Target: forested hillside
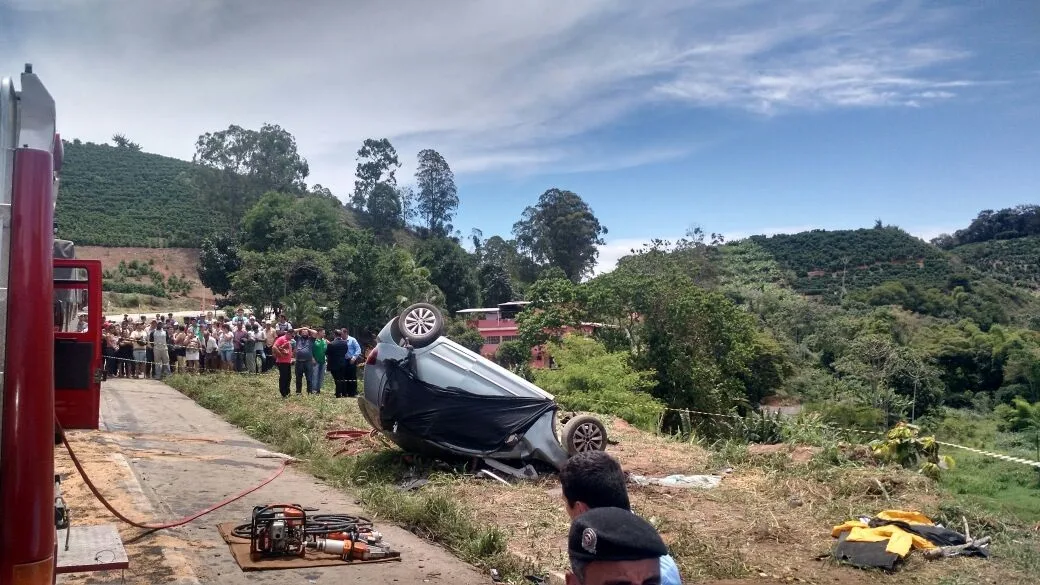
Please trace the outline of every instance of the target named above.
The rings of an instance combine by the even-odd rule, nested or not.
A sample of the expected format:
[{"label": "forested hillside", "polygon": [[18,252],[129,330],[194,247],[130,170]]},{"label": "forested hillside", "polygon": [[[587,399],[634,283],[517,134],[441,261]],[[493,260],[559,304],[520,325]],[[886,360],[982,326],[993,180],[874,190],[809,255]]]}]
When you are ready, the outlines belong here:
[{"label": "forested hillside", "polygon": [[962,262],[972,274],[991,277],[1005,284],[1024,287],[1036,290],[1040,287],[1040,235],[1002,240],[994,240],[968,244],[956,247],[951,250],[952,255]]},{"label": "forested hillside", "polygon": [[134,148],[76,142],[65,142],[64,160],[56,212],[59,237],[84,245],[162,247],[198,247],[202,237],[209,233],[212,215],[200,201],[191,182],[192,164],[185,161],[143,152]]},{"label": "forested hillside", "polygon": [[877,226],[873,229],[843,230],[836,231],[814,230],[791,235],[753,236],[748,240],[760,246],[775,258],[782,269],[793,272],[794,277],[791,284],[796,290],[809,295],[821,295],[829,301],[837,301],[843,285],[847,291],[864,290],[891,280],[899,280],[927,288],[945,286],[952,273],[947,256],[935,246],[928,244],[898,228]]}]

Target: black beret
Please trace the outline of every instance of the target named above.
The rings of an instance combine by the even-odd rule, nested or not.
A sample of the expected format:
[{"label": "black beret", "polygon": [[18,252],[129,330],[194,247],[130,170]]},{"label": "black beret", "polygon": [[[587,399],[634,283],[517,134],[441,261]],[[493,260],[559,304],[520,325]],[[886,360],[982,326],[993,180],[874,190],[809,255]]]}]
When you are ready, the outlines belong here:
[{"label": "black beret", "polygon": [[568,543],[568,552],[571,559],[589,562],[596,561],[630,561],[657,558],[668,554],[667,547],[653,526],[643,519],[630,511],[618,508],[593,508],[575,519],[570,528]]}]

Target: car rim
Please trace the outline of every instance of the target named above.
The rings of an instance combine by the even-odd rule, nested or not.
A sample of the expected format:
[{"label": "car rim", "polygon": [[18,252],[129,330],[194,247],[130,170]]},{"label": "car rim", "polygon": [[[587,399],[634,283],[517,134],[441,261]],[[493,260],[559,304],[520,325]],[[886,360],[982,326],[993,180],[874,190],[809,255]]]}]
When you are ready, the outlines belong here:
[{"label": "car rim", "polygon": [[434,328],[436,324],[436,317],[432,310],[424,308],[418,308],[406,314],[405,319],[404,328],[407,333],[413,336],[421,337],[430,333]]},{"label": "car rim", "polygon": [[573,436],[572,442],[574,447],[577,452],[582,452],[602,449],[603,435],[598,426],[592,423],[585,423],[578,426]]}]

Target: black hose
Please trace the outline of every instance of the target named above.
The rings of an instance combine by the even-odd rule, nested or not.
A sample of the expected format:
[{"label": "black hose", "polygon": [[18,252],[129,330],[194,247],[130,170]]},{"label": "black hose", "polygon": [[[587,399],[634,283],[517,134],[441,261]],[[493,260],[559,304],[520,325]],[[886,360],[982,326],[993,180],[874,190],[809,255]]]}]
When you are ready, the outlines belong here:
[{"label": "black hose", "polygon": [[[369,531],[373,528],[373,523],[368,519],[363,517],[344,514],[320,514],[306,517],[304,532],[306,536],[321,536],[338,532],[355,533]],[[232,532],[234,536],[245,539],[251,539],[252,522],[236,526]]]}]

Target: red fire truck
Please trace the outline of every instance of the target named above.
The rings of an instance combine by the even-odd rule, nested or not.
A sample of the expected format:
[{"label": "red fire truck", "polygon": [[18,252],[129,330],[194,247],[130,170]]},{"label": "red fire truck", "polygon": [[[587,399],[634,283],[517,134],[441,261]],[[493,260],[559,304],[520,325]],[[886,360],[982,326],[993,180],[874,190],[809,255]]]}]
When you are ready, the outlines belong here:
[{"label": "red fire truck", "polygon": [[63,144],[56,130],[55,101],[28,64],[17,88],[13,79],[0,78],[0,509],[4,510],[4,520],[0,525],[0,585],[45,585],[55,583],[57,566],[54,454],[57,418],[65,428],[98,428],[101,366],[101,311],[100,262],[75,259],[73,243],[54,239],[54,214]]}]

